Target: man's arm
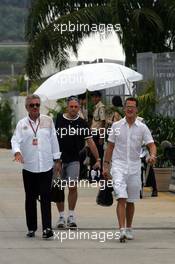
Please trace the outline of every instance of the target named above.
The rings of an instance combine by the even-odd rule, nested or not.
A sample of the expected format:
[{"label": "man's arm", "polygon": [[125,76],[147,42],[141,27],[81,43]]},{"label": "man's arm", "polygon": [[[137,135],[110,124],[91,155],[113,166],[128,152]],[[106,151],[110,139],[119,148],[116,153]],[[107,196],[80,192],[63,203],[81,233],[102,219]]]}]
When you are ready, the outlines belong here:
[{"label": "man's arm", "polygon": [[[99,112],[99,116],[101,121],[101,129],[102,127],[105,131],[105,127],[106,126],[105,122],[106,124],[105,119],[106,119],[105,112],[105,107],[101,107]],[[104,144],[104,136],[102,139],[100,136],[99,140],[99,144],[102,145]]]},{"label": "man's arm", "polygon": [[20,149],[20,145],[22,141],[22,135],[21,131],[22,131],[21,127],[21,123],[19,121],[18,123],[15,130],[11,140],[12,150],[12,151],[14,155],[14,161],[21,163],[25,163],[24,162]]},{"label": "man's arm", "polygon": [[100,168],[100,160],[98,151],[96,145],[93,140],[92,138],[87,138],[86,141],[87,139],[87,143],[92,153],[96,160],[96,162],[93,167],[96,168]]},{"label": "man's arm", "polygon": [[148,150],[149,148],[150,157],[148,158],[148,162],[151,164],[155,164],[156,162],[157,149],[155,144],[153,143],[149,143],[148,145],[147,143]]},{"label": "man's arm", "polygon": [[107,148],[105,154],[104,162],[103,167],[103,175],[105,178],[109,178],[109,174],[110,164],[111,160],[114,147],[115,144],[111,142],[108,142]]},{"label": "man's arm", "polygon": [[54,163],[54,172],[58,175],[60,175],[61,174],[62,164],[60,159],[61,155],[59,144],[56,133],[56,131],[53,121],[52,122],[52,126],[51,130],[52,128],[51,135],[51,141],[52,151]]},{"label": "man's arm", "polygon": [[51,120],[52,125],[51,126],[51,137],[50,139],[52,151],[53,159],[55,160],[59,160],[61,155],[59,144],[56,133],[56,131],[53,121]]}]

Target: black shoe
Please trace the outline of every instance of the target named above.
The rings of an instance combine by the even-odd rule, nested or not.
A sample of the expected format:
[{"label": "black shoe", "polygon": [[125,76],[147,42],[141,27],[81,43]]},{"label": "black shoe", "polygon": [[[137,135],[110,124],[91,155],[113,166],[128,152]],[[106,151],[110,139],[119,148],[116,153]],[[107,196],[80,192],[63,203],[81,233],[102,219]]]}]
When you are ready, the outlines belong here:
[{"label": "black shoe", "polygon": [[142,191],[140,191],[140,199],[144,198],[143,197]]},{"label": "black shoe", "polygon": [[49,238],[53,236],[53,232],[52,229],[48,228],[44,230],[43,233],[42,237],[45,239]]},{"label": "black shoe", "polygon": [[153,190],[151,196],[154,197],[158,197],[158,191],[157,190]]},{"label": "black shoe", "polygon": [[35,237],[35,231],[28,231],[28,234],[27,232],[26,236],[32,238],[30,237]]}]

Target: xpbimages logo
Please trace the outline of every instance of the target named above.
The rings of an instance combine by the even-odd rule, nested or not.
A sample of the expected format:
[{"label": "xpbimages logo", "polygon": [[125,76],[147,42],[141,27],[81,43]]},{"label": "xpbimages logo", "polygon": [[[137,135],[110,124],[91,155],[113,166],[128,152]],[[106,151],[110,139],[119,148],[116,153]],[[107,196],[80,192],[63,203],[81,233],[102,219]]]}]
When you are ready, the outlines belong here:
[{"label": "xpbimages logo", "polygon": [[113,31],[117,32],[121,32],[121,28],[120,24],[114,24],[116,25],[108,24],[98,24],[98,25],[94,23],[95,24],[88,25],[90,24],[82,24],[77,22],[76,24],[72,23],[69,20],[68,24],[54,24],[54,31],[57,31],[61,33],[62,34],[65,32],[95,32],[93,33],[98,32],[102,35],[103,35],[106,33],[112,33]]},{"label": "xpbimages logo", "polygon": [[74,231],[69,229],[68,231],[57,231],[59,232],[54,231],[54,240],[58,240],[62,242],[61,243],[67,240],[92,240],[97,241],[101,243],[104,243],[109,240],[119,240],[120,234],[119,232],[105,231],[98,231],[100,232],[94,231],[80,231],[76,230]]},{"label": "xpbimages logo", "polygon": [[62,190],[64,190],[64,188],[69,187],[69,188],[77,186],[75,187],[80,188],[100,188],[100,190],[105,190],[105,187],[112,188],[113,186],[116,182],[111,179],[109,179],[106,183],[106,180],[104,179],[100,179],[99,181],[89,182],[89,180],[87,179],[83,179],[80,181],[79,182],[78,178],[74,180],[69,179],[67,180],[62,179],[58,178],[54,178],[53,181],[53,188],[58,188]]},{"label": "xpbimages logo", "polygon": [[120,134],[120,127],[116,127],[114,130],[112,127],[106,128],[98,128],[100,129],[94,128],[82,128],[77,125],[77,127],[73,127],[69,125],[68,128],[64,127],[62,128],[58,128],[56,132],[59,137],[62,138],[67,135],[72,136],[76,135],[81,136],[85,136],[87,132],[93,136],[95,136],[99,135],[101,139],[102,138],[105,138],[106,135],[109,136],[113,134],[116,136],[119,136]]}]

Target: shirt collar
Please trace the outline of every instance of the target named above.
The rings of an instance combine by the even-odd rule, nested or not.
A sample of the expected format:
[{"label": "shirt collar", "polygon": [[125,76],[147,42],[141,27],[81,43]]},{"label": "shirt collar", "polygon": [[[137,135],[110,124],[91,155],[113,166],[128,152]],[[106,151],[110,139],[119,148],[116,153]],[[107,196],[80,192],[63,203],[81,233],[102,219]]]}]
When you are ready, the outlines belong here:
[{"label": "shirt collar", "polygon": [[136,126],[139,126],[141,121],[136,118],[135,122]]},{"label": "shirt collar", "polygon": [[[140,124],[140,121],[136,118],[133,124],[137,126],[141,125]],[[125,116],[123,119],[123,124],[128,124],[128,123]]]},{"label": "shirt collar", "polygon": [[79,114],[73,119],[72,117],[72,119],[65,116],[67,115],[63,114],[63,118],[68,119],[66,120],[74,121],[78,119],[80,117]]},{"label": "shirt collar", "polygon": [[32,122],[36,124],[38,121],[39,123],[40,115],[39,116],[36,120],[36,122],[35,122],[31,119],[29,115],[28,114],[28,119],[31,123]]}]

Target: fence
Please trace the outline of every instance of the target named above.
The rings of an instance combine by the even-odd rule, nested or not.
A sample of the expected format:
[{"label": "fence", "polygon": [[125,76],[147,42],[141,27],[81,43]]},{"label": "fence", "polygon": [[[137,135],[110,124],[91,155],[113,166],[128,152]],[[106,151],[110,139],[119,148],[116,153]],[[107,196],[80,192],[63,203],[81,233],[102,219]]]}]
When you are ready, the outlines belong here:
[{"label": "fence", "polygon": [[142,75],[143,73],[143,80],[147,81],[148,80],[155,80],[156,96],[157,94],[158,103],[156,108],[156,112],[174,117],[175,117],[175,52],[163,53],[159,53],[155,54],[151,52],[147,52],[149,53],[139,53],[137,56],[137,69]]}]

